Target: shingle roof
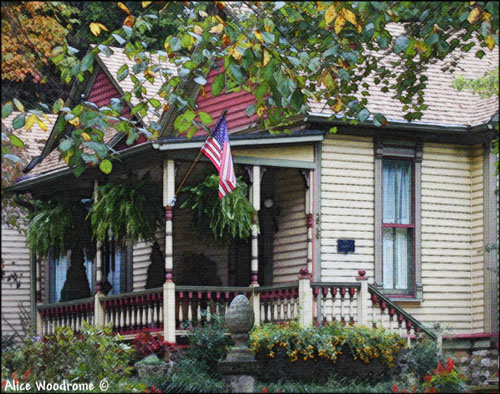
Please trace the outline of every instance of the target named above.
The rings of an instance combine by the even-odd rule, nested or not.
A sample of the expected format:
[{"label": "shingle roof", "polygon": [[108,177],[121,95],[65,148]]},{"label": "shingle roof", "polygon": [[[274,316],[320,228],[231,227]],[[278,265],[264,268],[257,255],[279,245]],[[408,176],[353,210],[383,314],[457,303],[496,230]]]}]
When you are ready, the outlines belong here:
[{"label": "shingle roof", "polygon": [[[498,66],[499,59],[498,46],[492,51],[485,49],[486,54],[481,60],[475,56],[476,46],[469,52],[463,53],[457,50],[449,56],[458,58],[458,63],[454,73],[440,71],[448,59],[431,64],[425,74],[428,78],[427,86],[424,92],[425,103],[429,106],[423,113],[422,119],[411,123],[456,126],[473,126],[489,122],[494,114],[498,112],[498,96],[483,100],[479,95],[466,91],[458,92],[452,85],[455,75],[461,74],[466,78],[478,78]],[[364,82],[369,83],[368,109],[373,113],[379,112],[384,114],[389,121],[405,121],[402,110],[403,104],[398,100],[391,97],[393,93],[384,93],[380,90],[384,85],[375,85],[373,73]],[[324,101],[322,102],[311,102],[311,112],[318,114],[331,115],[335,114]],[[394,24],[387,26],[394,38],[403,33],[403,27]],[[379,59],[385,66],[389,66],[391,61],[397,59],[395,54]]]}]

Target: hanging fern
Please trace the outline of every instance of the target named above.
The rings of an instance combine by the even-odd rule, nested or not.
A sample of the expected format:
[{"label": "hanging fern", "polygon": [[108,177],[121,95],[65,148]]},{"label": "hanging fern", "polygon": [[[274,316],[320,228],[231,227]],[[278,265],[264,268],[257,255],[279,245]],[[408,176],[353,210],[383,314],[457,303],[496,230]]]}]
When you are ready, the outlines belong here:
[{"label": "hanging fern", "polygon": [[190,187],[186,187],[182,190],[189,193],[185,202],[181,206],[182,209],[186,208],[193,211],[193,216],[192,227],[195,238],[208,242],[214,242],[219,245],[227,244],[237,239],[243,239],[247,238],[251,235],[252,227],[252,216],[256,213],[246,196],[247,192],[247,184],[238,178],[237,186],[231,193],[220,199],[218,195],[219,179],[219,175],[209,175],[202,182],[195,186]]},{"label": "hanging fern", "polygon": [[96,239],[103,242],[108,236],[115,239],[123,239],[127,243],[135,244],[138,240],[154,241],[154,236],[158,226],[162,224],[163,209],[160,197],[161,190],[150,182],[144,180],[136,183],[120,183],[112,182],[99,186],[97,190],[98,196],[98,202],[94,203],[89,214],[91,221],[92,231]]},{"label": "hanging fern", "polygon": [[55,257],[59,257],[76,246],[87,249],[90,257],[93,252],[89,222],[85,220],[86,208],[82,201],[77,201],[69,199],[55,198],[46,202],[40,201],[35,201],[36,211],[29,215],[29,222],[27,232],[27,244],[39,258],[44,258],[48,256],[49,252]]}]

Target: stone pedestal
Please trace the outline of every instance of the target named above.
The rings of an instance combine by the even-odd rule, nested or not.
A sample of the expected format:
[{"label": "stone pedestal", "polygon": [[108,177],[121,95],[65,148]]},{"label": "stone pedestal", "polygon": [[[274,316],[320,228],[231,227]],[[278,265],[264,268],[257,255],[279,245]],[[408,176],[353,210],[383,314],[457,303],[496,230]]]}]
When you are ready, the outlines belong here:
[{"label": "stone pedestal", "polygon": [[226,360],[219,362],[218,368],[223,377],[224,389],[224,393],[253,393],[254,389],[255,375],[258,375],[259,365],[255,359],[253,354],[249,351],[247,344],[249,337],[248,332],[253,326],[255,320],[253,310],[249,301],[244,295],[238,295],[231,303],[226,314],[226,326],[231,336],[235,343],[235,345],[228,354]]}]

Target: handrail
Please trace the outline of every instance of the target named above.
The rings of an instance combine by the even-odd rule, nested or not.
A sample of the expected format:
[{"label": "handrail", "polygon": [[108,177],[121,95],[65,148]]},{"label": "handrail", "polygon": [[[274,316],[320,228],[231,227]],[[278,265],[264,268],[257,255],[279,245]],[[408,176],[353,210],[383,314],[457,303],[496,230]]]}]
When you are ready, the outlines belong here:
[{"label": "handrail", "polygon": [[271,290],[276,290],[294,288],[298,288],[299,285],[298,282],[292,282],[288,283],[276,284],[265,286],[254,287],[256,293],[265,292]]},{"label": "handrail", "polygon": [[163,287],[159,287],[157,288],[149,289],[138,291],[109,295],[100,297],[101,300],[106,301],[130,297],[134,297],[152,294],[158,293],[162,293],[163,291]]},{"label": "handrail", "polygon": [[74,300],[63,302],[41,304],[37,304],[37,310],[50,309],[63,307],[70,306],[79,305],[88,303],[92,303],[94,302],[94,298],[86,298],[84,299]]},{"label": "handrail", "polygon": [[417,320],[398,306],[391,300],[371,284],[368,285],[369,292],[377,296],[381,300],[394,309],[397,313],[402,315],[405,319],[410,321],[415,327],[417,327],[424,332],[433,339],[436,340],[437,336],[427,328],[424,326]]},{"label": "handrail", "polygon": [[240,287],[218,286],[199,286],[181,285],[177,286],[176,284],[175,289],[176,292],[181,291],[190,291],[197,292],[195,291],[208,292],[246,292],[251,293],[253,288],[249,287]]},{"label": "handrail", "polygon": [[348,283],[350,282],[311,282],[311,286],[312,288],[319,287],[327,287],[346,288],[360,288],[361,284],[358,282]]}]

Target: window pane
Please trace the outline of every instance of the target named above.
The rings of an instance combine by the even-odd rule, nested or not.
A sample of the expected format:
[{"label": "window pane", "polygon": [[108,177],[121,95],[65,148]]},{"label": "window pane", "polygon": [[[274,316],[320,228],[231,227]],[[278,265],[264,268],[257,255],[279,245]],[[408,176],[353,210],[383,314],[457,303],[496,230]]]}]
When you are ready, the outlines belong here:
[{"label": "window pane", "polygon": [[393,228],[384,228],[383,235],[383,285],[385,289],[392,289],[394,281],[394,247]]},{"label": "window pane", "polygon": [[395,253],[396,261],[395,268],[396,272],[395,289],[408,289],[408,274],[409,254],[408,229],[397,228],[395,231]]},{"label": "window pane", "polygon": [[411,224],[411,202],[412,192],[411,183],[412,177],[411,173],[412,169],[412,162],[405,160],[383,160],[383,180],[384,184],[383,195],[383,223]]},{"label": "window pane", "polygon": [[[57,258],[59,259],[50,258],[49,263],[51,274],[50,272],[51,287],[49,291],[49,302],[59,302],[61,297],[61,293],[67,278],[67,272],[69,268],[70,262],[67,255]],[[85,257],[84,265],[91,292],[92,294],[94,290],[93,271],[93,261]]]}]

